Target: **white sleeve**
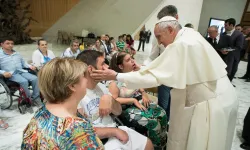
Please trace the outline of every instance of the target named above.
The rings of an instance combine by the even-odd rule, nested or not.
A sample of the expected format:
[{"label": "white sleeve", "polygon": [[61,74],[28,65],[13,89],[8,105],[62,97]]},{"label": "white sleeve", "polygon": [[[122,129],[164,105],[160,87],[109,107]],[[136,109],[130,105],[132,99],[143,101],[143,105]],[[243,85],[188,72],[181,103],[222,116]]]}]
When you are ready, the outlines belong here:
[{"label": "white sleeve", "polygon": [[77,109],[83,109],[82,102],[83,98],[79,103],[77,107]]},{"label": "white sleeve", "polygon": [[142,74],[138,71],[134,72],[124,73],[118,73],[117,78],[118,81],[126,83],[127,87],[131,89],[148,88],[152,87],[156,87],[160,85],[157,80],[155,76],[149,72]]},{"label": "white sleeve", "polygon": [[54,53],[52,52],[54,51],[48,50],[49,54],[49,58],[52,59],[56,58],[55,57]]},{"label": "white sleeve", "polygon": [[105,84],[101,83],[98,83],[98,85],[103,92],[104,94],[111,95],[108,88],[107,88]]},{"label": "white sleeve", "polygon": [[39,51],[35,50],[33,53],[32,58],[32,62],[35,67],[39,67],[42,66],[41,63],[41,56]]},{"label": "white sleeve", "polygon": [[72,57],[72,56],[69,50],[67,48],[62,55],[62,57]]}]

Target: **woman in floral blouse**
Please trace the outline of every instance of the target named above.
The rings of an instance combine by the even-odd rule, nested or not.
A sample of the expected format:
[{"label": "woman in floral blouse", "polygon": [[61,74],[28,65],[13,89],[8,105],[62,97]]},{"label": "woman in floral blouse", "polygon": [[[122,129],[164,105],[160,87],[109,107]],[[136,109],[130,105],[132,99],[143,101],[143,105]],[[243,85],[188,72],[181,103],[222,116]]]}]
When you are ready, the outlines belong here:
[{"label": "woman in floral blouse", "polygon": [[21,148],[27,150],[35,150],[49,149],[58,150],[60,149],[65,150],[69,149],[71,150],[80,149],[87,150],[98,149],[96,150],[104,149],[102,144],[100,140],[97,136],[95,131],[90,123],[84,116],[80,115],[77,111],[77,106],[86,93],[87,80],[84,75],[86,69],[86,65],[78,60],[74,60],[70,58],[56,58],[47,63],[39,72],[39,87],[43,96],[47,101],[46,105],[45,105],[37,111],[24,131],[23,136],[23,140]]}]

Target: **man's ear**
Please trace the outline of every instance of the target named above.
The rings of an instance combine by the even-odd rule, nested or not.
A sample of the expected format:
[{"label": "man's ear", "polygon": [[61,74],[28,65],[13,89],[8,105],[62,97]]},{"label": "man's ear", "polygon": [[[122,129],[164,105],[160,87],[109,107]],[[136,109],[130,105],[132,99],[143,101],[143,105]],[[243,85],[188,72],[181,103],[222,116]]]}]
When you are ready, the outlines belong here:
[{"label": "man's ear", "polygon": [[75,85],[70,85],[68,86],[71,91],[75,92],[76,90]]},{"label": "man's ear", "polygon": [[177,13],[175,17],[177,21],[179,18],[178,14]]},{"label": "man's ear", "polygon": [[93,68],[92,67],[90,64],[87,68],[88,72],[91,73],[92,73]]},{"label": "man's ear", "polygon": [[124,67],[123,66],[123,65],[118,65],[118,66],[122,71]]}]

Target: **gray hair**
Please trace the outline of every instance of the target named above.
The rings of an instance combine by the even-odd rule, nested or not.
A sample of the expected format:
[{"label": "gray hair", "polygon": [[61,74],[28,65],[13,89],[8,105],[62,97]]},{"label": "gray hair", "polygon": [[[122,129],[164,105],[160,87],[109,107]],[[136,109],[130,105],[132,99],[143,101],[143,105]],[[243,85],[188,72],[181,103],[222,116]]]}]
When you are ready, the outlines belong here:
[{"label": "gray hair", "polygon": [[176,16],[178,12],[177,9],[174,5],[168,5],[164,7],[163,7],[158,14],[157,17],[159,20],[164,17],[167,16],[177,17]]},{"label": "gray hair", "polygon": [[213,25],[208,28],[214,28],[217,32],[219,28],[218,27],[218,26],[214,25]]},{"label": "gray hair", "polygon": [[171,27],[176,30],[180,30],[182,28],[178,21],[176,20],[172,20],[170,21],[165,21],[158,23],[159,28],[162,29],[166,29],[167,27]]},{"label": "gray hair", "polygon": [[70,46],[73,46],[73,43],[79,43],[78,39],[74,39],[70,42]]}]

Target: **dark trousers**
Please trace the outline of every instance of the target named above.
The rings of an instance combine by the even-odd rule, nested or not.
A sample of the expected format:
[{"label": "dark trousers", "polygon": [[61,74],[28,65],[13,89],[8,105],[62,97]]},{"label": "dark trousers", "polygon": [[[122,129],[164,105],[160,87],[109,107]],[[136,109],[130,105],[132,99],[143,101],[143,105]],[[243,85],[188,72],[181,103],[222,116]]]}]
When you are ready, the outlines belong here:
[{"label": "dark trousers", "polygon": [[250,78],[250,52],[248,55],[248,63],[246,72],[245,76],[249,78]]},{"label": "dark trousers", "polygon": [[232,81],[238,69],[238,67],[240,60],[240,52],[231,52],[226,56],[225,61],[227,65],[227,68],[226,69],[228,73],[228,78],[229,76],[230,81]]},{"label": "dark trousers", "polygon": [[145,40],[141,40],[139,41],[138,52],[140,50],[141,46],[142,43],[142,49],[144,52]]},{"label": "dark trousers", "polygon": [[171,100],[170,92],[171,88],[164,85],[162,85],[158,87],[158,105],[163,108],[166,112],[167,117],[167,121],[169,121],[170,113],[170,100],[171,102],[170,98]]},{"label": "dark trousers", "polygon": [[247,142],[250,146],[250,107],[245,117],[244,122],[242,134],[242,137],[245,141],[246,144]]}]

